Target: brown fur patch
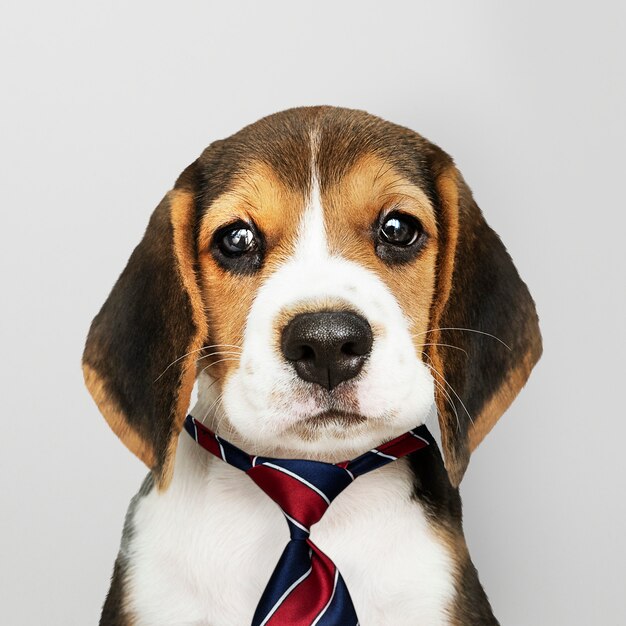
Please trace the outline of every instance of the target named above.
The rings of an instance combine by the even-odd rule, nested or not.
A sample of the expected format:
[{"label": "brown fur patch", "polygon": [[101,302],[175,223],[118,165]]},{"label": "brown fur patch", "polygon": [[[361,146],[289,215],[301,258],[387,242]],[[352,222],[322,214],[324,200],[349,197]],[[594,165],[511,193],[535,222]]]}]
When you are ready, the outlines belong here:
[{"label": "brown fur patch", "polygon": [[[447,388],[448,383],[443,374],[445,367],[443,360],[444,351],[436,349],[442,342],[441,319],[452,288],[452,279],[457,246],[459,224],[458,209],[458,184],[455,167],[449,166],[436,178],[435,185],[440,199],[440,239],[441,245],[437,270],[436,295],[432,305],[426,343],[430,344],[427,351],[437,391],[435,396],[440,423],[440,429],[443,447],[446,452],[447,465],[450,472],[456,477],[457,467],[461,465],[454,455],[455,446],[454,441],[459,409],[450,412],[453,391]],[[454,424],[451,418],[454,411]]]},{"label": "brown fur patch", "polygon": [[127,265],[91,326],[83,357],[86,384],[112,429],[129,448],[153,470],[160,489],[165,489],[171,478],[176,443],[184,418],[194,381],[193,352],[201,346],[206,329],[206,320],[199,289],[195,282],[193,228],[195,208],[194,196],[190,190],[181,188],[169,192],[153,213],[144,237],[131,256]]},{"label": "brown fur patch", "polygon": [[491,430],[500,417],[507,409],[515,398],[519,391],[525,384],[535,363],[534,349],[529,349],[517,367],[509,372],[506,378],[496,390],[492,396],[485,402],[479,419],[474,421],[469,430],[468,441],[470,452],[474,451]]},{"label": "brown fur patch", "polygon": [[450,626],[497,626],[498,623],[494,616],[487,597],[481,585],[475,568],[472,562],[461,524],[455,524],[445,519],[430,519],[430,526],[451,559],[455,593],[446,609]]},{"label": "brown fur patch", "polygon": [[[433,207],[423,190],[396,171],[392,164],[376,154],[368,153],[357,160],[351,168],[336,182],[325,190],[322,195],[330,250],[372,271],[390,288],[409,322],[414,343],[418,354],[422,354],[424,345],[430,341],[424,333],[428,329],[430,308],[434,290],[438,232]],[[377,256],[372,241],[372,229],[382,211],[389,211],[393,209],[402,211],[419,219],[428,235],[426,246],[413,261],[398,265],[388,265]]]},{"label": "brown fur patch", "polygon": [[447,392],[438,394],[437,403],[447,468],[453,484],[458,485],[466,469],[471,452],[493,426],[523,385],[531,369],[541,354],[541,340],[534,304],[526,286],[520,278],[503,244],[486,222],[467,185],[449,157],[441,151],[435,151],[431,161],[438,197],[441,246],[438,263],[436,296],[432,309],[431,333],[435,338],[429,352],[438,385]]},{"label": "brown fur patch", "polygon": [[82,366],[85,384],[105,419],[113,431],[130,451],[134,454],[149,467],[153,467],[155,463],[155,454],[149,442],[144,439],[127,420],[125,415],[108,391],[104,379],[85,361]]},{"label": "brown fur patch", "polygon": [[[202,219],[198,241],[203,293],[210,322],[210,344],[223,347],[225,352],[237,350],[231,346],[242,346],[244,329],[249,311],[256,293],[264,281],[293,254],[298,225],[305,206],[305,189],[298,190],[285,184],[282,178],[266,163],[260,161],[249,164],[233,183],[230,189],[215,200]],[[250,275],[234,274],[220,267],[210,252],[210,246],[213,235],[221,227],[237,220],[254,223],[264,236],[267,251],[262,270]],[[211,377],[226,378],[238,364],[238,355],[217,353],[207,358],[200,369],[210,369]]]},{"label": "brown fur patch", "polygon": [[207,321],[204,304],[196,275],[193,234],[195,205],[192,193],[188,190],[176,189],[171,192],[171,202],[170,217],[173,230],[173,242],[175,253],[177,270],[183,285],[190,299],[192,316],[196,332],[190,339],[187,356],[181,360],[182,369],[175,411],[175,421],[171,428],[170,438],[165,458],[157,484],[158,490],[165,490],[170,483],[173,475],[175,455],[179,433],[185,418],[196,376],[195,364],[198,357],[198,350],[202,347],[207,325]]}]

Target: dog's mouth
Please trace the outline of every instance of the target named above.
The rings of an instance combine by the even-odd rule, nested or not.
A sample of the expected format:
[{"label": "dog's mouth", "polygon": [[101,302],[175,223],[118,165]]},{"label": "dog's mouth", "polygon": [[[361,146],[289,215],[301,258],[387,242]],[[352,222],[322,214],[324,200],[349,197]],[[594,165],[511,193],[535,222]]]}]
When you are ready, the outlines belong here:
[{"label": "dog's mouth", "polygon": [[399,434],[393,426],[393,422],[386,418],[371,417],[357,411],[334,408],[327,408],[304,416],[283,430],[280,439],[280,444],[285,447],[280,452],[288,458],[305,458],[334,463],[358,456],[381,441],[387,440]]},{"label": "dog's mouth", "polygon": [[328,409],[305,418],[303,421],[308,427],[322,427],[330,424],[334,424],[346,426],[353,426],[367,421],[367,418],[361,414],[355,412],[333,409]]},{"label": "dog's mouth", "polygon": [[286,435],[296,436],[300,440],[312,442],[329,436],[334,440],[339,441],[351,436],[367,427],[368,418],[360,413],[338,409],[326,409],[303,418],[294,423],[285,431]]}]

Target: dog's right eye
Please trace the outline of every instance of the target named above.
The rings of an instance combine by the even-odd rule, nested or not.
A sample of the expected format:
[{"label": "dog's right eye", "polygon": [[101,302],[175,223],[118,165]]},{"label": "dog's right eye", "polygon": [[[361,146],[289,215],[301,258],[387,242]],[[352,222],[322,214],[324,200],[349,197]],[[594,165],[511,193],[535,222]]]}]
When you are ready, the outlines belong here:
[{"label": "dog's right eye", "polygon": [[238,273],[251,273],[257,270],[261,266],[263,242],[254,225],[241,221],[224,226],[215,233],[211,248],[214,257],[223,268]]}]

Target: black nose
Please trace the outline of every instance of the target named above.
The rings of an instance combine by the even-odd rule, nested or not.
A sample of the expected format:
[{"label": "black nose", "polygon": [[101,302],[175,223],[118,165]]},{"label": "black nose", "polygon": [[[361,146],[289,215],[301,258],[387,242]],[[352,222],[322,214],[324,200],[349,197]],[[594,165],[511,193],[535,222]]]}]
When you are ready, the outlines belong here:
[{"label": "black nose", "polygon": [[341,383],[357,375],[371,350],[373,342],[372,330],[366,319],[352,312],[334,311],[324,311],[298,314],[287,324],[282,333],[281,349],[285,358],[291,362],[301,378],[320,385],[331,390]]}]

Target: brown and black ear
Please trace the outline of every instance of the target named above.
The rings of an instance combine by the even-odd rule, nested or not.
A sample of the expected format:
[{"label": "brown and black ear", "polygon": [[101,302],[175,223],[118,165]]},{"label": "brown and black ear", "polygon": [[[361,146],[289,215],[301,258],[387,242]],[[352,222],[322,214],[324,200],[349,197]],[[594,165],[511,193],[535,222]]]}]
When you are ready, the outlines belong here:
[{"label": "brown and black ear", "polygon": [[108,423],[125,445],[153,471],[160,487],[165,488],[171,479],[177,439],[184,420],[195,378],[195,353],[203,344],[207,326],[200,290],[195,272],[196,256],[194,236],[196,163],[187,168],[153,213],[143,238],[134,251],[108,298],[93,321],[87,339],[83,357],[83,369],[86,385]]},{"label": "brown and black ear", "polygon": [[433,346],[429,354],[438,382],[437,404],[445,462],[452,484],[458,486],[467,467],[471,453],[488,433],[522,388],[542,351],[541,337],[534,302],[498,235],[488,226],[466,183],[448,155],[435,148],[431,163],[438,200],[439,244],[436,297],[431,316],[431,334]]}]

